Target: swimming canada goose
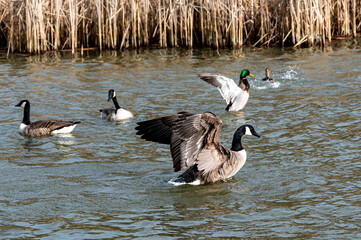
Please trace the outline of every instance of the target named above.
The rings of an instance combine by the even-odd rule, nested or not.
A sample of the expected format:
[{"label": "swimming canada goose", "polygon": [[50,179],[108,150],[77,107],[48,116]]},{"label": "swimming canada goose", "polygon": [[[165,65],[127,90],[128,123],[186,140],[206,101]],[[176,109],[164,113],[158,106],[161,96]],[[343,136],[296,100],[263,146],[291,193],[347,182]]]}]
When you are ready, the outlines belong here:
[{"label": "swimming canada goose", "polygon": [[142,139],[170,145],[171,154],[173,159],[173,167],[175,172],[185,170],[181,175],[171,182],[177,185],[186,183],[195,185],[213,182],[220,180],[224,180],[233,176],[242,168],[246,161],[246,152],[242,145],[241,141],[242,135],[252,135],[260,137],[251,125],[242,125],[234,133],[231,150],[221,144],[220,137],[222,122],[220,118],[210,112],[206,112],[201,114],[194,114],[187,112],[180,112],[176,114],[137,123],[136,131],[138,129],[137,135],[141,135]]},{"label": "swimming canada goose", "polygon": [[265,81],[269,81],[270,83],[274,83],[274,81],[272,77],[271,79],[269,75],[272,71],[268,68],[265,68],[265,72],[266,76],[261,80]]},{"label": "swimming canada goose", "polygon": [[27,136],[36,137],[46,135],[64,133],[71,133],[80,121],[74,121],[52,120],[42,120],[31,123],[30,120],[30,102],[27,100],[22,100],[14,107],[24,107],[24,114],[22,122],[20,125],[19,130],[20,133]]},{"label": "swimming canada goose", "polygon": [[133,114],[129,111],[125,109],[120,107],[117,100],[115,91],[112,89],[110,89],[108,93],[108,103],[112,98],[115,108],[105,108],[100,110],[102,119],[104,119],[110,121],[118,121],[128,119],[133,117]]},{"label": "swimming canada goose", "polygon": [[244,108],[248,100],[249,96],[249,92],[250,86],[246,77],[248,76],[254,77],[254,75],[250,73],[247,69],[241,71],[239,84],[238,85],[230,78],[217,74],[207,73],[197,74],[201,79],[214,86],[217,87],[222,96],[226,101],[227,105],[226,110],[229,111],[238,111]]}]

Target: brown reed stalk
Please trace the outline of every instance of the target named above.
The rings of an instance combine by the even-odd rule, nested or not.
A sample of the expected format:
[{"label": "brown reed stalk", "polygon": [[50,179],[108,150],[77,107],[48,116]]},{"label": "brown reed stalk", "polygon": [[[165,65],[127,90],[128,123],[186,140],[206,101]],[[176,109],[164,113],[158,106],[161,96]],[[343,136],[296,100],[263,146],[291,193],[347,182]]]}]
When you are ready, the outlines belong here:
[{"label": "brown reed stalk", "polygon": [[0,0],[0,31],[4,34],[0,35],[0,47],[6,48],[9,53],[19,51],[38,54],[53,49],[71,48],[73,55],[79,46],[87,48],[96,46],[101,52],[104,48],[109,49],[139,48],[156,44],[160,47],[186,47],[190,48],[194,46],[211,47],[217,49],[225,47],[238,48],[246,45],[255,46],[268,46],[276,44],[282,46],[324,46],[332,41],[332,37],[336,36],[355,37],[361,32],[361,0],[250,0],[246,1],[240,0]]}]

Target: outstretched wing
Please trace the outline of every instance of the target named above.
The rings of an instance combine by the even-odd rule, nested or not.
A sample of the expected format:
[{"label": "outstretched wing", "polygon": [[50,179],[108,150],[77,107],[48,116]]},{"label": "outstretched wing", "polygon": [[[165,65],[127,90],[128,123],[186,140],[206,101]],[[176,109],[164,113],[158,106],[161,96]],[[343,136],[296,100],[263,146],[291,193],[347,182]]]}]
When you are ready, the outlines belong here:
[{"label": "outstretched wing", "polygon": [[[185,169],[197,163],[198,170],[204,174],[213,170],[226,160],[226,152],[229,153],[229,150],[223,147],[220,141],[220,132],[222,124],[222,120],[212,113],[207,112],[202,114],[197,114],[177,123],[174,129],[174,131],[181,141],[178,147],[182,150],[178,160],[172,153],[173,161],[178,161],[185,164]],[[171,148],[173,154],[175,147]]]},{"label": "outstretched wing", "polygon": [[233,102],[238,94],[242,93],[242,91],[240,87],[233,81],[233,79],[226,77],[222,75],[209,73],[201,73],[203,74],[198,74],[198,78],[199,77],[206,82],[216,87],[217,87],[223,98],[224,99],[225,99],[227,104],[229,104]]},{"label": "outstretched wing", "polygon": [[[206,112],[207,113],[200,114],[180,113],[173,115],[138,123],[139,126],[136,127],[138,135],[142,135],[142,138],[147,140],[161,143],[170,144],[173,162],[174,171],[184,170],[197,163],[199,166],[199,170],[209,171],[209,169],[213,169],[221,163],[219,156],[218,150],[214,150],[220,145],[220,130],[222,122],[217,116],[212,113]],[[207,155],[208,151],[212,152]]]},{"label": "outstretched wing", "polygon": [[138,130],[137,135],[141,135],[141,138],[146,140],[160,143],[165,144],[171,144],[171,138],[173,134],[172,128],[174,127],[177,120],[185,118],[194,114],[187,112],[179,112],[179,113],[172,115],[140,122],[136,123],[139,125],[134,129]]}]

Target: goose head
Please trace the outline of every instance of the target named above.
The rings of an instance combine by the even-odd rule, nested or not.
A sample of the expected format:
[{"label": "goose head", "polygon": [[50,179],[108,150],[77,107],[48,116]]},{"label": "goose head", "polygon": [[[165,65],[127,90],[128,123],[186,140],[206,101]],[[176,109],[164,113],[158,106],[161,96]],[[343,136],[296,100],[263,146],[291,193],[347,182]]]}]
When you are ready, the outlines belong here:
[{"label": "goose head", "polygon": [[22,100],[16,105],[14,106],[16,107],[20,107],[24,108],[28,106],[30,107],[30,102],[27,100]]},{"label": "goose head", "polygon": [[112,99],[116,97],[116,94],[114,90],[112,89],[110,89],[108,93],[108,101],[107,99],[108,102]]},{"label": "goose head", "polygon": [[248,71],[250,70],[245,69],[241,71],[240,76],[241,79],[246,78],[248,76],[254,77],[255,76]]},{"label": "goose head", "polygon": [[244,124],[246,125],[243,125],[236,130],[235,135],[236,137],[236,135],[240,137],[242,137],[244,135],[252,135],[257,137],[261,137],[260,136],[255,130],[254,127],[248,124]]},{"label": "goose head", "polygon": [[239,151],[243,150],[243,147],[241,142],[242,136],[247,135],[251,135],[259,137],[261,136],[255,131],[254,127],[248,124],[246,124],[239,127],[234,134],[234,137],[233,137],[231,150],[235,151]]}]

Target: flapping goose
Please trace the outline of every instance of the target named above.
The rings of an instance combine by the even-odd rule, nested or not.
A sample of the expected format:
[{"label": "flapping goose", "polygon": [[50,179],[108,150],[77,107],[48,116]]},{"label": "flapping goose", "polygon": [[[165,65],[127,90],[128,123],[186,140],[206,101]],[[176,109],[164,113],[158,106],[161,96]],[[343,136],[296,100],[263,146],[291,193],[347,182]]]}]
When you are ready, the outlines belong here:
[{"label": "flapping goose", "polygon": [[270,83],[274,83],[274,82],[273,78],[270,78],[270,73],[272,72],[269,68],[265,68],[265,72],[266,76],[261,80],[265,81],[269,81]]},{"label": "flapping goose", "polygon": [[108,93],[108,103],[112,98],[115,108],[105,108],[100,110],[102,119],[104,119],[110,121],[119,121],[131,118],[133,117],[133,114],[129,111],[119,106],[116,96],[116,94],[114,90],[112,89],[110,89]]},{"label": "flapping goose", "polygon": [[221,119],[209,111],[201,114],[194,114],[187,112],[180,112],[177,114],[136,123],[138,124],[135,130],[138,130],[137,135],[141,135],[142,139],[170,145],[171,154],[173,159],[173,167],[175,172],[185,170],[182,174],[172,181],[173,184],[201,184],[213,182],[230,178],[238,172],[246,162],[246,152],[241,143],[241,139],[243,135],[250,135],[259,136],[251,125],[242,125],[234,133],[231,150],[222,145],[220,141],[220,134],[222,123]]},{"label": "flapping goose", "polygon": [[229,111],[238,111],[244,108],[249,98],[249,94],[250,86],[246,77],[248,76],[254,77],[254,75],[250,73],[247,69],[241,71],[239,84],[238,85],[230,78],[226,77],[222,75],[209,73],[203,73],[198,75],[201,79],[214,86],[217,87],[222,96],[226,101],[227,105],[226,110]]},{"label": "flapping goose", "polygon": [[30,102],[27,100],[21,100],[15,107],[24,107],[24,114],[22,122],[19,128],[19,132],[24,135],[34,137],[46,135],[64,133],[71,133],[80,121],[74,121],[52,120],[42,120],[31,123],[30,120]]}]

